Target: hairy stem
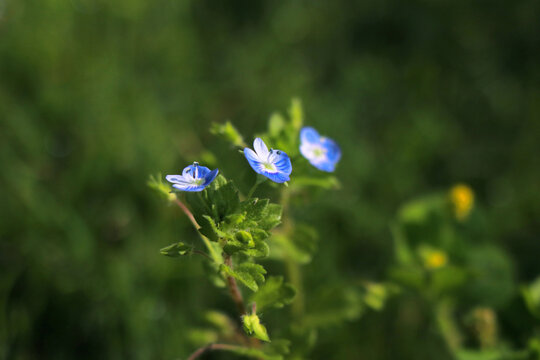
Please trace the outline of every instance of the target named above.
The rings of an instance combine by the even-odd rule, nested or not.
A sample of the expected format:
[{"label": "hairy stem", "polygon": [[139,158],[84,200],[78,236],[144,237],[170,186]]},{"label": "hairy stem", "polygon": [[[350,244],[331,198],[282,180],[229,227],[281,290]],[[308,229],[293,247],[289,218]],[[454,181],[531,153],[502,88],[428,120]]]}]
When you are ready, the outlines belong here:
[{"label": "hairy stem", "polygon": [[[246,314],[245,307],[242,295],[240,291],[235,278],[231,276],[227,276],[227,281],[228,287],[232,298],[235,303],[240,314],[242,316]],[[232,269],[232,260],[230,255],[226,255],[224,261],[226,265]]]},{"label": "hairy stem", "polygon": [[[201,238],[208,250],[210,255],[211,259],[218,264],[222,262],[221,257],[216,251],[212,244],[211,244],[210,240],[200,233],[199,234]],[[200,229],[200,225],[197,222],[190,210],[186,207],[184,203],[177,198],[175,202],[181,209],[185,214],[193,225],[196,230]]]},{"label": "hairy stem", "polygon": [[197,230],[200,228],[199,224],[198,224],[190,210],[177,198],[175,201],[175,202],[181,209],[186,215],[193,225]]},{"label": "hairy stem", "polygon": [[212,350],[227,350],[229,351],[242,348],[238,346],[227,344],[210,344],[205,346],[198,349],[189,356],[187,360],[193,360],[198,358],[205,353]]}]

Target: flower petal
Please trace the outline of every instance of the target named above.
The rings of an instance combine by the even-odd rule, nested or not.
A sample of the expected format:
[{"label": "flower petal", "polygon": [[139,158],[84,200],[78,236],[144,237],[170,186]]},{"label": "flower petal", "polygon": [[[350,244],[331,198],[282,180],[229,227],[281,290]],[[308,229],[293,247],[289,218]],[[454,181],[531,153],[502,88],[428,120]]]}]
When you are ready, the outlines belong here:
[{"label": "flower petal", "polygon": [[311,143],[318,143],[320,138],[319,134],[314,128],[310,127],[304,127],[303,129],[302,127],[300,134],[300,138],[302,143],[306,142]]},{"label": "flower petal", "polygon": [[166,177],[165,177],[168,182],[174,183],[178,183],[185,182],[185,180],[183,176],[181,175],[166,175]]},{"label": "flower petal", "polygon": [[190,192],[198,192],[203,190],[206,186],[204,185],[190,184],[186,183],[184,184],[173,184],[172,186],[177,189],[180,190]]},{"label": "flower petal", "polygon": [[327,151],[326,156],[327,154],[328,159],[333,162],[336,163],[340,160],[341,156],[341,150],[339,146],[336,142],[331,139],[327,138],[322,138],[321,140],[321,144]]},{"label": "flower petal", "polygon": [[262,139],[260,138],[256,138],[253,143],[254,149],[257,154],[262,161],[266,160],[269,155],[269,151],[266,145]]},{"label": "flower petal", "polygon": [[203,184],[205,187],[209,185],[217,176],[219,172],[219,170],[218,169],[214,169],[206,174],[205,176],[205,180]]},{"label": "flower petal", "polygon": [[267,177],[271,180],[277,183],[283,183],[290,180],[290,178],[288,175],[281,172],[277,172],[273,173],[265,171],[263,171],[262,174],[263,175]]},{"label": "flower petal", "polygon": [[289,156],[285,153],[281,151],[277,151],[277,155],[274,159],[273,163],[278,171],[286,175],[290,175],[292,171],[292,165]]},{"label": "flower petal", "polygon": [[336,162],[326,159],[326,160],[318,162],[311,162],[312,165],[318,169],[322,171],[328,172],[332,172],[335,170]]},{"label": "flower petal", "polygon": [[252,167],[255,169],[254,164],[260,164],[262,161],[256,153],[252,150],[248,148],[245,148],[244,150],[244,154],[246,158]]},{"label": "flower petal", "polygon": [[194,165],[190,165],[185,168],[184,167],[183,173],[182,173],[185,178],[189,180],[191,178],[190,177],[194,179],[199,179],[205,177],[210,171],[207,167],[201,166],[196,163],[192,164]]}]

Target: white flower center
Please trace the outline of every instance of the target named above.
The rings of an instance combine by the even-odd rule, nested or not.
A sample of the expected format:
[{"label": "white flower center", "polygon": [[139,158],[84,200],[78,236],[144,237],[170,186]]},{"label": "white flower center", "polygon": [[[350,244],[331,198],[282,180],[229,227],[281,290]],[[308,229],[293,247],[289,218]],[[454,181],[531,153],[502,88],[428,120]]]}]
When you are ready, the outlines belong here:
[{"label": "white flower center", "polygon": [[266,162],[264,162],[262,163],[264,170],[265,170],[269,172],[277,172],[277,169],[274,164]]},{"label": "white flower center", "polygon": [[322,160],[326,158],[327,149],[326,149],[321,146],[317,144],[318,145],[312,145],[309,150],[310,154],[311,152],[312,157],[318,160]]}]

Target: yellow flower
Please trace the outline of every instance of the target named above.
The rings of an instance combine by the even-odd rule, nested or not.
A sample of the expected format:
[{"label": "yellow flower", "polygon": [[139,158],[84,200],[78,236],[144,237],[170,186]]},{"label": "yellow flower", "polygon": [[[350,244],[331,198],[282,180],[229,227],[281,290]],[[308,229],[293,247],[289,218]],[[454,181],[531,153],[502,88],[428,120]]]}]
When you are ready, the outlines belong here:
[{"label": "yellow flower", "polygon": [[468,186],[464,184],[458,184],[453,186],[450,192],[450,197],[453,207],[456,218],[461,221],[466,219],[470,213],[474,204],[474,193],[472,189]]},{"label": "yellow flower", "polygon": [[424,258],[424,266],[428,269],[432,270],[437,269],[446,265],[448,260],[445,252],[438,250],[428,250],[430,251],[426,251]]}]

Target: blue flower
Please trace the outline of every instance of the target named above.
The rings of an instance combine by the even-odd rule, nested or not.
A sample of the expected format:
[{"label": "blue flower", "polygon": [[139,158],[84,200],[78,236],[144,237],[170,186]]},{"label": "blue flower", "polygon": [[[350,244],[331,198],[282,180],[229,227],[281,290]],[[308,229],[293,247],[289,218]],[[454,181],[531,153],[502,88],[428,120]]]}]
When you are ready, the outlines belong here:
[{"label": "blue flower", "polygon": [[333,172],[337,163],[338,163],[341,157],[341,151],[338,145],[331,139],[320,136],[316,130],[310,127],[303,127],[300,133],[300,138],[301,142],[300,149],[301,154],[315,167],[320,170],[328,172]]},{"label": "blue flower", "polygon": [[218,169],[210,171],[207,167],[199,166],[198,162],[194,162],[193,165],[188,166],[183,170],[182,175],[167,175],[166,180],[172,183],[174,188],[179,190],[191,192],[197,192],[201,191],[209,185],[216,177],[219,171]]},{"label": "blue flower", "polygon": [[290,180],[289,176],[292,171],[292,167],[291,162],[288,156],[285,152],[278,150],[269,150],[261,138],[255,138],[253,145],[255,151],[248,148],[244,148],[244,154],[250,165],[253,169],[257,173],[265,176],[276,183],[283,183]]}]

